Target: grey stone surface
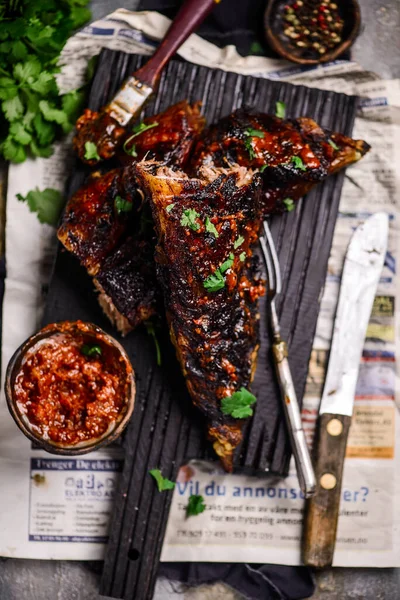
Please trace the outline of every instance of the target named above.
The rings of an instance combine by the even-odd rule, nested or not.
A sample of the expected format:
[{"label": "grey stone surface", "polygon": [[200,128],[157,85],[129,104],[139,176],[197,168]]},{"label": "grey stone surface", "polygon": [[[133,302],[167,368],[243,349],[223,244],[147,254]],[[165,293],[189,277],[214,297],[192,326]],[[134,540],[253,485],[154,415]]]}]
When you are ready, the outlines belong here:
[{"label": "grey stone surface", "polygon": [[[101,562],[46,561],[15,559],[0,559],[0,600],[99,600],[98,589],[101,570]],[[385,78],[400,77],[400,0],[360,0],[363,19],[363,30],[354,47],[353,56],[363,66],[378,73]],[[312,600],[400,600],[400,569],[350,569],[337,568],[324,571],[316,574],[317,588]],[[238,595],[222,585],[218,585],[183,591],[180,587],[181,598],[185,600],[238,600]],[[93,18],[99,18],[121,6],[120,0],[94,0],[92,4]],[[155,600],[172,600],[172,587],[166,582],[160,581],[157,586]],[[124,3],[125,8],[133,10],[138,6],[138,0],[129,0]]]}]

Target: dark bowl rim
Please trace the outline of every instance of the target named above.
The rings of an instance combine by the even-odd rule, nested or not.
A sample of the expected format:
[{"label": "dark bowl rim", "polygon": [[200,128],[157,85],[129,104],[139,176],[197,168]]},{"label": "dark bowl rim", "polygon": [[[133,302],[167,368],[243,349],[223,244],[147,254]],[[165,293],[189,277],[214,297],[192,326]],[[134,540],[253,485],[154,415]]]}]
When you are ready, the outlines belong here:
[{"label": "dark bowl rim", "polygon": [[356,39],[359,33],[361,24],[361,12],[358,0],[349,0],[348,4],[351,5],[354,11],[354,22],[350,32],[344,41],[330,52],[317,59],[310,59],[302,58],[293,54],[282,44],[277,35],[273,33],[271,24],[272,20],[272,11],[275,4],[278,0],[269,0],[264,13],[264,26],[266,38],[268,43],[273,50],[282,57],[289,61],[303,65],[316,65],[333,61],[350,48]]},{"label": "dark bowl rim", "polygon": [[[134,411],[136,388],[134,371],[127,353],[121,344],[109,334],[93,323],[78,320],[74,321],[63,320],[47,325],[26,339],[16,350],[10,359],[6,370],[4,386],[6,400],[9,411],[15,422],[24,435],[42,449],[53,455],[76,456],[90,453],[110,444],[118,438],[126,427]],[[87,326],[89,335],[96,336],[100,334],[107,343],[118,351],[124,360],[125,365],[129,365],[130,369],[125,369],[128,380],[128,386],[126,409],[119,422],[115,421],[115,426],[98,439],[79,447],[58,445],[36,436],[23,419],[17,407],[13,392],[13,384],[14,370],[20,363],[25,353],[40,340],[51,336],[60,331],[60,326],[67,326],[72,329],[79,325]]]}]

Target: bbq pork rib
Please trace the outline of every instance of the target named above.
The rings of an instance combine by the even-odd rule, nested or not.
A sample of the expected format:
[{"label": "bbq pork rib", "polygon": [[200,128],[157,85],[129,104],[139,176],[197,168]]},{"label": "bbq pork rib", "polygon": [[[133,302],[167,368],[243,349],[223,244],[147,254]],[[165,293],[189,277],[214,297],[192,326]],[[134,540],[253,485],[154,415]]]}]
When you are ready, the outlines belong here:
[{"label": "bbq pork rib", "polygon": [[370,148],[366,142],[349,138],[339,133],[332,133],[321,128],[314,120],[305,117],[291,120],[286,120],[267,114],[250,112],[240,109],[205,130],[196,144],[190,166],[191,172],[195,175],[201,167],[228,167],[234,165],[261,170],[264,182],[264,191],[262,205],[264,216],[285,210],[284,200],[290,199],[294,202],[306,194],[316,184],[332,174],[362,158]]},{"label": "bbq pork rib", "polygon": [[257,299],[264,293],[264,285],[258,274],[252,249],[258,240],[261,214],[259,204],[262,180],[258,174],[253,178],[246,169],[213,170],[204,168],[201,179],[190,179],[183,173],[152,163],[143,162],[136,166],[136,176],[150,201],[158,238],[155,257],[158,277],[162,288],[170,334],[193,401],[206,418],[209,437],[226,470],[232,471],[233,451],[241,441],[243,420],[224,414],[221,409],[221,401],[242,388],[248,388],[254,374],[259,343]]}]

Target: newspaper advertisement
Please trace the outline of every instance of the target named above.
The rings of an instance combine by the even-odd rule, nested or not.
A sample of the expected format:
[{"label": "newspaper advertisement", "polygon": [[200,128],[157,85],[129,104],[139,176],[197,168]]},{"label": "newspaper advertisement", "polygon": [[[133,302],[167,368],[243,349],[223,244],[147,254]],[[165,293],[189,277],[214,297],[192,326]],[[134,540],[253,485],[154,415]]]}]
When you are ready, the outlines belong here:
[{"label": "newspaper advertisement", "polygon": [[[344,474],[335,565],[350,566],[400,566],[397,500],[400,496],[398,413],[396,402],[396,357],[398,280],[395,276],[397,258],[399,183],[395,165],[399,163],[400,133],[400,81],[384,81],[352,62],[340,61],[306,70],[282,61],[259,56],[241,57],[233,46],[220,49],[193,34],[178,52],[186,60],[211,67],[359,95],[362,99],[353,137],[368,140],[373,149],[361,162],[347,170],[314,344],[302,414],[308,440],[312,443],[329,347],[344,255],[352,230],[370,214],[381,209],[390,215],[390,243],[368,330],[361,364]],[[94,560],[103,558],[110,514],[123,460],[120,450],[106,449],[80,457],[54,457],[31,446],[12,421],[3,395],[0,404],[0,473],[2,480],[0,507],[0,556],[28,558]],[[163,561],[265,562],[300,565],[300,544],[304,502],[293,467],[287,479],[256,478],[223,474],[215,464],[193,462],[180,468],[162,553]],[[40,326],[46,288],[55,247],[54,229],[40,224],[25,204],[17,201],[16,193],[24,194],[34,187],[63,189],[71,158],[71,145],[69,140],[58,144],[52,157],[9,166],[6,235],[7,275],[3,310],[2,373],[16,348]],[[65,92],[82,85],[88,59],[105,47],[133,53],[151,54],[171,21],[155,12],[134,13],[121,9],[86,28],[70,39],[63,51],[59,86]],[[185,507],[191,493],[203,494],[207,510],[194,518],[185,519]]]}]

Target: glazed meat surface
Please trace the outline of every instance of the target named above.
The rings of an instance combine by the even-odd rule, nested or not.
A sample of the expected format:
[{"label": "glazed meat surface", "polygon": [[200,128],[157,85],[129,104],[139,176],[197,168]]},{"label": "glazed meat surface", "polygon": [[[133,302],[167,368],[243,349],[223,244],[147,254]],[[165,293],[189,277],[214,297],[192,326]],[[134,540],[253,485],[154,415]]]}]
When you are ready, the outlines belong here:
[{"label": "glazed meat surface", "polygon": [[271,115],[247,112],[240,109],[206,129],[196,145],[190,166],[192,174],[196,174],[202,166],[215,167],[226,167],[238,165],[253,169],[260,169],[263,176],[264,197],[262,203],[264,216],[284,209],[283,201],[289,198],[294,201],[306,194],[314,185],[331,174],[359,160],[370,148],[364,141],[351,139],[338,133],[331,133],[322,129],[316,122],[308,118],[285,120]]},{"label": "glazed meat surface", "polygon": [[137,177],[151,204],[158,240],[155,257],[158,277],[162,288],[171,337],[193,401],[206,418],[209,437],[226,470],[232,470],[233,452],[240,442],[243,421],[224,414],[221,409],[221,400],[243,387],[248,389],[255,369],[258,346],[258,319],[257,300],[264,292],[264,286],[257,272],[253,256],[253,249],[258,239],[260,220],[259,198],[261,190],[261,179],[258,174],[254,178],[244,169],[230,169],[220,173],[211,169],[202,171],[202,179],[190,179],[186,175],[158,165],[144,162],[136,166]]}]

